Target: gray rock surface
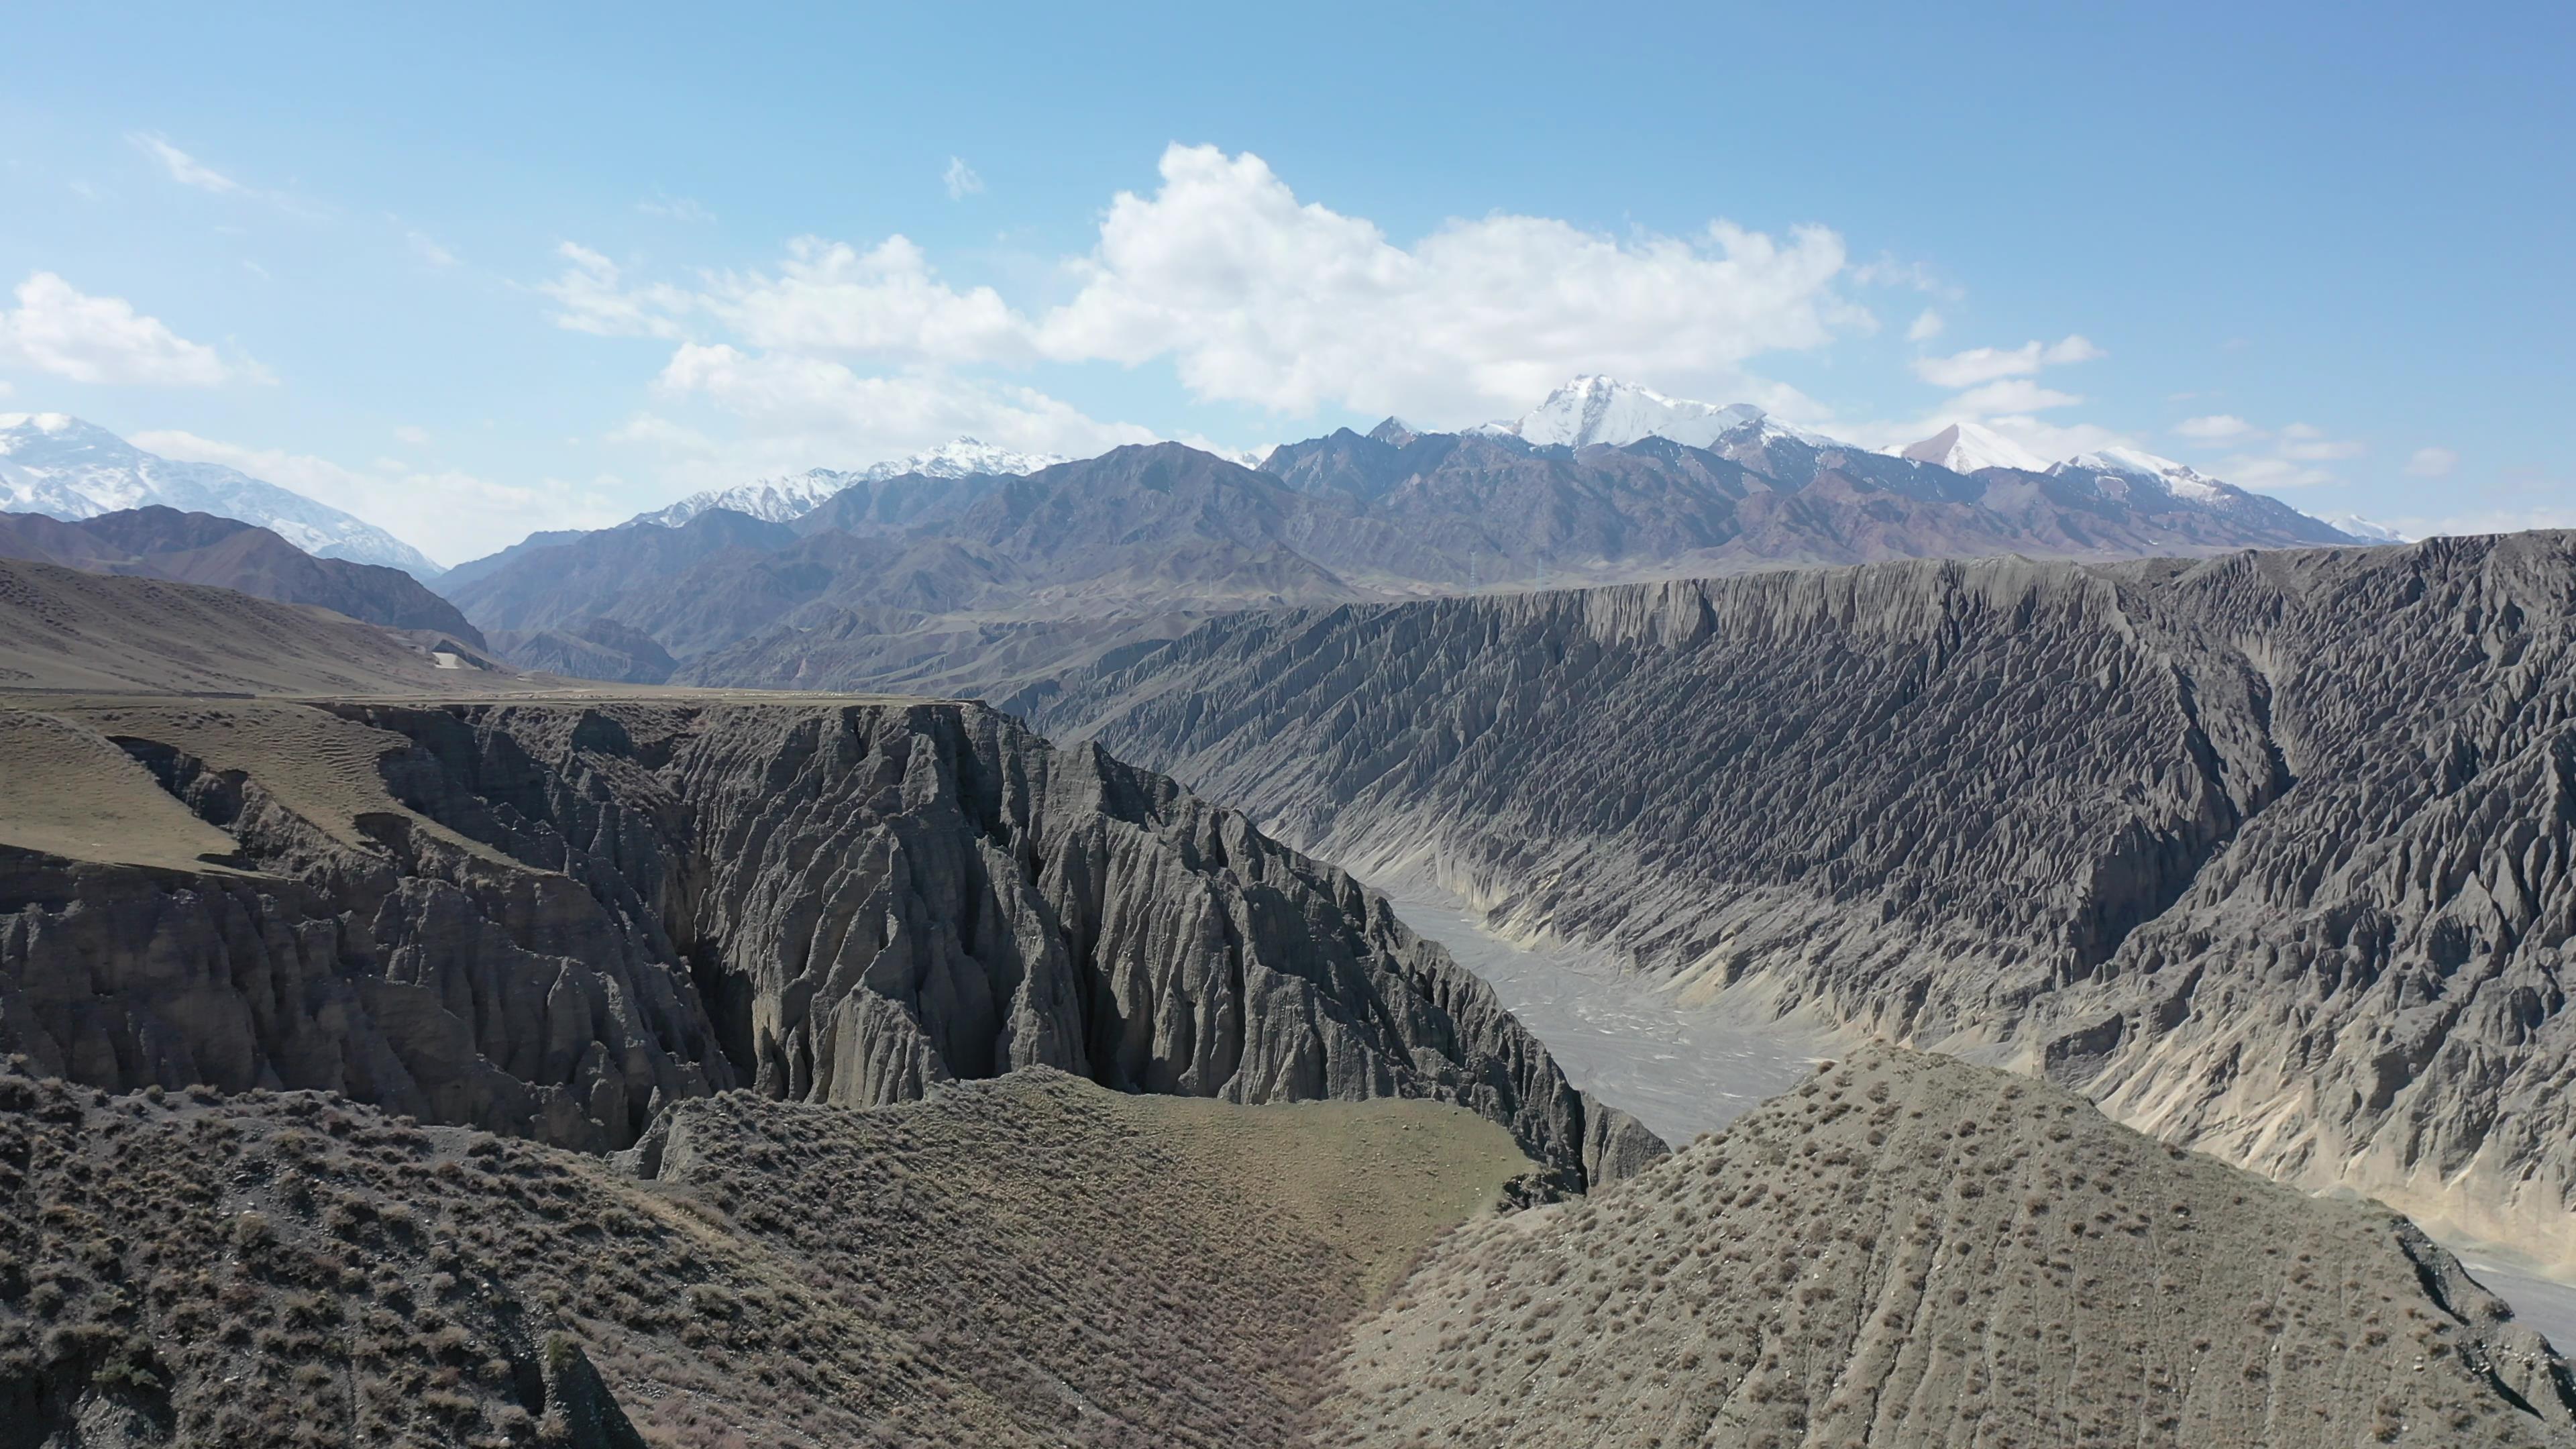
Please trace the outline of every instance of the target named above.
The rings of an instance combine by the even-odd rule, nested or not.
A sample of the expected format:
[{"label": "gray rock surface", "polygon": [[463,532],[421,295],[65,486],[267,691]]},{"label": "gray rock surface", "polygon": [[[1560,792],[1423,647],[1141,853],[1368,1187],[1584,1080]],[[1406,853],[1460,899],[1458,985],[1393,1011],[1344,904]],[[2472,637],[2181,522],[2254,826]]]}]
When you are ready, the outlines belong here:
[{"label": "gray rock surface", "polygon": [[2118,564],[1922,563],[1219,620],[1136,662],[1021,699],[1042,729],[1101,741],[1248,810],[1283,839],[1384,883],[1419,876],[1474,899],[1504,931],[1609,944],[1686,995],[2007,1062],[2082,1088],[2124,1121],[2297,1185],[2378,1195],[2449,1235],[2508,1243],[2545,1262],[2576,1263],[2576,1037],[2564,954],[2576,924],[2576,535],[2536,533],[2408,546]]},{"label": "gray rock surface", "polygon": [[1344,1444],[1456,1443],[1605,1449],[2064,1444],[2139,1446],[2569,1445],[2576,1393],[2565,1361],[2406,1221],[2376,1206],[2313,1199],[2116,1126],[2071,1092],[1951,1059],[1873,1047],[1604,1195],[1467,1226],[1438,1247],[1393,1303],[1353,1332],[1323,1436]]},{"label": "gray rock surface", "polygon": [[785,1100],[867,1106],[914,1097],[940,1083],[1050,1065],[1121,1090],[1264,1102],[1418,1095],[1462,1104],[1504,1125],[1570,1186],[1631,1171],[1656,1145],[1627,1118],[1584,1101],[1485,987],[1343,874],[1281,848],[1231,813],[1087,746],[1060,751],[988,708],[938,703],[807,704],[640,700],[621,703],[60,705],[48,730],[0,733],[67,756],[66,730],[121,751],[233,850],[185,855],[0,845],[0,1042],[50,1072],[106,1087],[322,1088],[418,1116],[598,1151],[629,1148],[666,1104],[740,1084]]}]

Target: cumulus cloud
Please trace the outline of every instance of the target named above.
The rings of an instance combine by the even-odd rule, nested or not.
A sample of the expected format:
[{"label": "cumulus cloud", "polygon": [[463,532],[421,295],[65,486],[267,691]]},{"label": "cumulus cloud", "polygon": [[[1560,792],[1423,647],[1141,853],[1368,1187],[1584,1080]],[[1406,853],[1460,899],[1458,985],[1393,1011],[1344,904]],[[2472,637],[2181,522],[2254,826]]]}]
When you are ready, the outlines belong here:
[{"label": "cumulus cloud", "polygon": [[1938,337],[1945,328],[1945,320],[1937,310],[1926,307],[1909,326],[1906,335],[1908,341],[1920,343]]},{"label": "cumulus cloud", "polygon": [[426,446],[430,441],[430,435],[426,429],[412,425],[404,425],[393,428],[393,435],[397,441],[413,447]]},{"label": "cumulus cloud", "polygon": [[1438,427],[1519,411],[1574,372],[1603,371],[1650,380],[1665,388],[1742,395],[1740,365],[1764,351],[1813,348],[1868,318],[1833,287],[1847,260],[1842,239],[1824,227],[1798,227],[1784,240],[1717,220],[1687,238],[1641,233],[1619,238],[1548,218],[1504,215],[1448,223],[1410,247],[1395,244],[1374,224],[1298,198],[1259,156],[1177,144],[1165,151],[1155,194],[1120,193],[1111,203],[1092,254],[1071,265],[1081,291],[1036,328],[1037,348],[1048,358],[1139,363],[1168,357],[1195,395],[1303,415],[1326,403],[1399,413]]},{"label": "cumulus cloud", "polygon": [[2414,451],[2404,470],[2413,477],[2438,478],[2447,476],[2455,470],[2459,460],[2456,451],[2441,447],[2426,447]]},{"label": "cumulus cloud", "polygon": [[2193,441],[2212,442],[2225,442],[2256,436],[2261,432],[2244,419],[2233,415],[2218,414],[2186,418],[2171,429],[2176,435]]},{"label": "cumulus cloud", "polygon": [[910,362],[1021,361],[1030,355],[1029,327],[990,286],[959,291],[938,279],[918,245],[898,234],[869,250],[809,237],[793,241],[779,273],[717,276],[694,301],[744,341],[765,349]]},{"label": "cumulus cloud", "polygon": [[629,515],[612,502],[618,484],[611,478],[577,484],[549,478],[534,486],[503,484],[455,469],[423,470],[386,457],[357,468],[319,457],[229,443],[182,431],[139,432],[130,439],[139,447],[170,458],[223,464],[364,518],[441,560],[458,561],[487,552],[495,540],[519,537],[532,529],[604,527]]},{"label": "cumulus cloud", "polygon": [[157,162],[168,179],[181,185],[217,194],[239,194],[247,189],[231,178],[205,165],[158,134],[134,133],[127,138],[136,147]]},{"label": "cumulus cloud", "polygon": [[646,283],[601,251],[565,241],[558,275],[539,286],[559,326],[600,335],[662,338],[676,347],[653,386],[658,400],[616,437],[687,468],[857,464],[935,444],[964,431],[1007,446],[1080,454],[1151,436],[1145,428],[1103,420],[994,374],[1048,364],[1168,362],[1195,396],[1300,415],[1330,404],[1401,413],[1429,426],[1457,426],[1520,412],[1575,372],[1617,372],[1673,390],[1752,401],[1794,417],[1820,415],[1797,391],[1751,374],[1744,365],[1764,352],[1812,348],[1875,322],[1836,289],[1847,263],[1840,238],[1816,226],[1772,236],[1716,220],[1688,236],[1595,233],[1554,219],[1506,215],[1452,222],[1406,246],[1368,222],[1301,199],[1257,156],[1175,145],[1162,155],[1158,188],[1114,197],[1091,250],[1060,264],[1071,295],[1057,307],[1016,306],[994,287],[952,282],[904,235],[869,243],[802,237],[773,266]]},{"label": "cumulus cloud", "polygon": [[983,192],[986,186],[979,174],[960,158],[952,155],[943,174],[943,183],[950,200],[961,200],[966,196]]},{"label": "cumulus cloud", "polygon": [[57,274],[42,271],[33,273],[15,289],[15,309],[0,309],[0,365],[19,365],[79,383],[213,386],[238,377],[265,378],[256,368],[228,363],[214,348],[185,339],[157,318],[139,313],[126,299],[84,294]]},{"label": "cumulus cloud", "polygon": [[1911,368],[1920,379],[1942,388],[1967,388],[2004,378],[2035,375],[2044,367],[2090,361],[2106,355],[2082,335],[2071,335],[2053,344],[2031,341],[2018,348],[1978,347],[1944,357],[1918,358]]}]

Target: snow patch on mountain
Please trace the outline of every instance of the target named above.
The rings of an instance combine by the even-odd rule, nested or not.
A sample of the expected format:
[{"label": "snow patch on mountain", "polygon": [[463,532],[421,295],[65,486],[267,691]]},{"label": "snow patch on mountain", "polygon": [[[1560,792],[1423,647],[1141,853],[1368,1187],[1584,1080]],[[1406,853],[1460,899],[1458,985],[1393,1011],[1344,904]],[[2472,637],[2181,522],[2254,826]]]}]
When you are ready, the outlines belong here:
[{"label": "snow patch on mountain", "polygon": [[111,432],[64,413],[0,413],[0,510],[36,513],[72,521],[151,504],[212,514],[264,527],[313,556],[397,567],[427,581],[443,569],[414,547],[350,514],[220,464],[173,460],[143,451]]},{"label": "snow patch on mountain", "polygon": [[677,528],[704,512],[722,508],[774,522],[787,522],[803,515],[850,486],[913,474],[935,478],[1022,475],[1071,460],[1060,454],[1021,452],[962,437],[927,451],[849,471],[815,468],[804,473],[704,491],[657,510],[637,515],[622,526],[646,524]]}]

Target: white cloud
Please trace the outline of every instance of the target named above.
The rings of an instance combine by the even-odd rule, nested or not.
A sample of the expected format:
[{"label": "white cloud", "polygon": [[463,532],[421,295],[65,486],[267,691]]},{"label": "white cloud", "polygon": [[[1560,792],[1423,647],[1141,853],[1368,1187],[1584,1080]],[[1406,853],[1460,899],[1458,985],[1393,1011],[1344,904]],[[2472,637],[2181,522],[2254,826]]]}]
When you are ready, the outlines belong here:
[{"label": "white cloud", "polygon": [[1071,302],[1033,317],[988,286],[958,287],[939,277],[918,245],[899,235],[867,248],[813,237],[795,241],[775,271],[706,275],[692,288],[628,286],[615,262],[575,243],[560,247],[566,270],[540,289],[557,302],[559,325],[595,333],[690,339],[691,318],[721,329],[745,350],[903,367],[1103,361],[1134,365],[1166,357],[1197,396],[1304,414],[1332,402],[1450,427],[1520,411],[1577,371],[1613,371],[1670,389],[1751,400],[1797,416],[1816,412],[1796,391],[1746,374],[1741,364],[1767,350],[1812,348],[1872,320],[1833,290],[1845,253],[1833,232],[1806,227],[1781,240],[1716,221],[1695,237],[1609,237],[1549,219],[1503,215],[1448,224],[1410,248],[1394,245],[1371,223],[1298,200],[1258,157],[1176,146],[1162,158],[1163,187],[1150,198],[1124,192],[1113,201],[1092,254],[1066,264],[1079,287]]},{"label": "white cloud", "polygon": [[2330,439],[2314,426],[2302,423],[2294,423],[2282,429],[2278,452],[2285,459],[2301,462],[2334,461],[2358,456],[2365,451],[2365,446],[2357,442]]},{"label": "white cloud", "polygon": [[158,162],[169,179],[181,185],[218,194],[243,193],[247,189],[231,178],[203,164],[159,135],[150,133],[132,133],[128,138],[131,143]]},{"label": "white cloud", "polygon": [[979,174],[959,157],[951,156],[943,174],[943,183],[949,197],[952,201],[983,192],[986,186]]},{"label": "white cloud", "polygon": [[568,241],[558,245],[557,254],[569,264],[553,282],[539,284],[536,290],[554,299],[560,309],[552,317],[559,327],[606,336],[643,336],[677,340],[686,335],[674,314],[694,306],[694,299],[681,290],[662,284],[629,292],[623,285],[621,268],[604,255]]},{"label": "white cloud", "polygon": [[397,441],[414,447],[425,446],[430,442],[430,435],[426,429],[412,425],[404,425],[393,428],[393,435]]},{"label": "white cloud", "polygon": [[2214,470],[2219,477],[2240,487],[2254,491],[2306,487],[2339,482],[2339,477],[2330,471],[2276,452],[2270,455],[2242,454],[2223,460]]},{"label": "white cloud", "polygon": [[214,386],[239,375],[265,380],[258,368],[228,364],[213,348],[184,339],[157,318],[141,314],[126,299],[85,295],[54,272],[34,272],[15,289],[16,309],[0,309],[0,365],[15,363],[79,383]]},{"label": "white cloud", "polygon": [[1258,156],[1174,145],[1161,158],[1162,187],[1151,197],[1121,192],[1112,202],[1093,253],[1073,266],[1082,291],[1038,327],[1038,348],[1050,358],[1140,363],[1168,356],[1195,395],[1302,414],[1330,401],[1373,412],[1396,411],[1432,427],[1472,422],[1523,409],[1574,372],[1607,371],[1678,391],[1743,395],[1742,362],[1769,350],[1814,348],[1869,319],[1833,289],[1846,261],[1842,239],[1820,226],[1795,229],[1785,242],[1717,220],[1692,237],[1610,236],[1546,218],[1499,214],[1446,224],[1409,248],[1391,243],[1374,223],[1298,199]]},{"label": "white cloud", "polygon": [[636,203],[636,210],[644,214],[670,220],[691,223],[710,223],[715,220],[714,213],[692,198],[670,196],[657,187],[652,196]]},{"label": "white cloud", "polygon": [[724,275],[694,302],[727,324],[743,341],[768,349],[913,362],[1016,361],[1029,356],[1028,326],[990,286],[958,291],[938,279],[920,248],[900,234],[863,253],[848,244],[803,237],[793,242],[778,275]]},{"label": "white cloud", "polygon": [[418,470],[390,458],[353,468],[319,457],[238,445],[178,431],[140,432],[131,439],[137,446],[166,457],[223,464],[364,518],[441,560],[458,561],[490,551],[496,540],[514,539],[534,529],[603,527],[629,515],[615,503],[613,478],[580,485],[549,479],[536,487],[500,483],[458,470]]},{"label": "white cloud", "polygon": [[2438,478],[2447,476],[2456,469],[2459,459],[2454,450],[2438,447],[2426,447],[2414,451],[2404,470],[2413,477]]},{"label": "white cloud", "polygon": [[416,230],[407,230],[406,239],[416,257],[432,268],[445,268],[455,265],[458,259],[451,250],[423,232]]},{"label": "white cloud", "polygon": [[[786,446],[785,458],[852,466],[916,451],[966,434],[1020,450],[1091,455],[1122,444],[1152,441],[1156,435],[1142,426],[1095,421],[1068,404],[1030,388],[997,384],[932,371],[868,377],[837,361],[778,352],[749,354],[728,344],[684,344],[655,381],[656,390],[674,401],[701,399],[744,421],[769,453]],[[690,437],[669,419],[629,424],[626,440],[686,444]]]},{"label": "white cloud", "polygon": [[1949,406],[1957,411],[1979,416],[2035,412],[2078,404],[2085,400],[2082,396],[2046,387],[2028,378],[2005,378],[1964,391],[1951,400]]},{"label": "white cloud", "polygon": [[1920,343],[1938,337],[1945,328],[1945,320],[1937,310],[1926,307],[1908,327],[1906,335],[1908,341]]},{"label": "white cloud", "polygon": [[2259,435],[2260,431],[2241,417],[2221,414],[2187,418],[2174,425],[2172,431],[2178,436],[2195,441],[2210,442],[2225,442]]},{"label": "white cloud", "polygon": [[2070,335],[2055,344],[2045,344],[2035,340],[2016,348],[1978,347],[1944,357],[1916,359],[1911,368],[1922,380],[1944,388],[1965,388],[2007,377],[2034,375],[2046,366],[2080,363],[2106,355],[2082,335]]}]

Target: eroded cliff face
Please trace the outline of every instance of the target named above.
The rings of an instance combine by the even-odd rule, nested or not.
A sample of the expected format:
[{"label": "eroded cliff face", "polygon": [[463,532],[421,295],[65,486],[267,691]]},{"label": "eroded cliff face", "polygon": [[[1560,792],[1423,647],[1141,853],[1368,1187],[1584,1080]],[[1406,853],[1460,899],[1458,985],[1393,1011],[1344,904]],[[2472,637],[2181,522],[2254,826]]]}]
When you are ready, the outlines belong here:
[{"label": "eroded cliff face", "polygon": [[48,748],[94,772],[97,791],[157,793],[232,847],[194,852],[0,846],[0,1038],[48,1071],[106,1087],[326,1088],[410,1114],[599,1151],[633,1146],[665,1104],[737,1085],[794,1101],[871,1105],[916,1098],[936,1084],[1044,1064],[1115,1088],[1249,1102],[1417,1095],[1461,1103],[1502,1124],[1569,1185],[1618,1174],[1661,1150],[1633,1121],[1584,1101],[1488,991],[1343,874],[1277,846],[1245,820],[1087,746],[1060,751],[990,709],[948,703],[289,704],[64,707],[47,715]]},{"label": "eroded cliff face", "polygon": [[2084,1088],[2124,1120],[2303,1186],[2369,1191],[2438,1227],[2576,1260],[2576,1025],[2566,1008],[2576,895],[2576,535],[2530,534],[2408,546],[2097,566],[1923,563],[1218,621],[1129,666],[1021,700],[1043,729],[1093,738],[1246,808],[1283,838],[1378,881],[1426,877],[1482,903],[1504,930],[1607,943],[1696,996],[2016,1064]]}]

